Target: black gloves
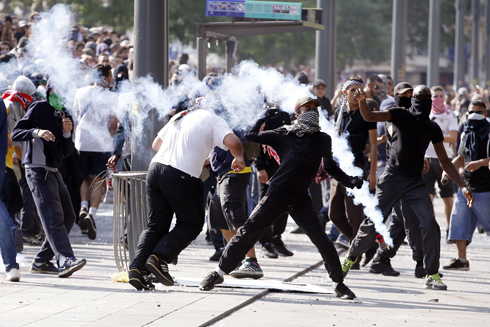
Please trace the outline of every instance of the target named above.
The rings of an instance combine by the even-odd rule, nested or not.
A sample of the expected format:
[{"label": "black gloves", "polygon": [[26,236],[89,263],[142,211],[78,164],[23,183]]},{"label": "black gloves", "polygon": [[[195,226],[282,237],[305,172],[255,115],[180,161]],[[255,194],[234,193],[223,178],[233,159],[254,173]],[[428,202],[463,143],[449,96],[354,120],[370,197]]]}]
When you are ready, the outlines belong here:
[{"label": "black gloves", "polygon": [[363,183],[363,179],[359,177],[353,177],[351,180],[352,187],[350,188],[355,188],[360,189],[362,187]]},{"label": "black gloves", "polygon": [[268,105],[267,107],[264,114],[264,118],[267,119],[273,118],[278,116],[279,115],[281,111],[279,107],[275,106],[269,107]]}]

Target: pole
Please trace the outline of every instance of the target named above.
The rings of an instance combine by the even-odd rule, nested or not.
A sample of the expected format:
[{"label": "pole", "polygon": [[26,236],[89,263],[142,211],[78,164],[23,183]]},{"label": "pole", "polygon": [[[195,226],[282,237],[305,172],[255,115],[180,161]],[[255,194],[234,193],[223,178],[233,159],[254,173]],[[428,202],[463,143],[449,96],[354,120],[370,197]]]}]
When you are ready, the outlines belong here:
[{"label": "pole", "polygon": [[322,23],[326,28],[322,31],[316,31],[315,67],[316,69],[316,79],[322,79],[327,83],[327,89],[326,96],[332,99],[335,89],[336,75],[335,71],[336,51],[336,0],[317,0],[317,8],[322,8]]},{"label": "pole", "polygon": [[440,84],[439,79],[439,64],[440,42],[440,32],[441,26],[440,19],[441,13],[440,4],[440,0],[430,0],[429,40],[428,48],[429,50],[429,65],[427,69],[427,86],[431,87]]},{"label": "pole", "polygon": [[486,88],[490,87],[490,34],[490,0],[486,0],[485,2],[486,28],[486,37],[485,58],[485,73],[486,71],[485,78],[486,79],[485,88]]},{"label": "pole", "polygon": [[471,83],[475,85],[479,84],[479,32],[480,10],[480,0],[472,0],[472,32],[471,55]]},{"label": "pole", "polygon": [[406,30],[407,14],[406,16],[407,8],[407,0],[394,0],[393,13],[392,33],[391,70],[391,75],[395,84],[404,80],[405,80],[406,45]]},{"label": "pole", "polygon": [[464,48],[464,26],[465,4],[465,0],[456,0],[455,4],[456,14],[455,49],[454,79],[453,83],[453,87],[454,91],[463,86],[464,86],[465,65]]},{"label": "pole", "polygon": [[197,40],[198,61],[197,67],[198,71],[198,77],[201,81],[206,75],[206,65],[207,45],[207,39],[203,37],[198,37]]},{"label": "pole", "polygon": [[[134,13],[135,29],[134,77],[134,82],[137,82],[137,78],[147,76],[149,73],[158,84],[165,88],[168,84],[168,0],[135,0],[135,9]],[[147,170],[154,153],[151,146],[153,140],[162,126],[162,123],[158,121],[158,116],[153,108],[146,108],[139,104],[137,99],[133,99],[132,109],[133,120],[137,119],[145,128],[150,133],[141,133],[144,135],[132,135],[132,171],[143,171]]]}]

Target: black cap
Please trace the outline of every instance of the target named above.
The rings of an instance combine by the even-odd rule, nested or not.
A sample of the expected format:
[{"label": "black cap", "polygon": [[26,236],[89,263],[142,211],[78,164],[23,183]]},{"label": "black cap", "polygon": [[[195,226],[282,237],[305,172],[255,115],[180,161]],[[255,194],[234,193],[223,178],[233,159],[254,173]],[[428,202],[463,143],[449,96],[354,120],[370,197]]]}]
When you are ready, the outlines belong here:
[{"label": "black cap", "polygon": [[413,90],[413,87],[410,83],[406,82],[399,82],[395,87],[393,93],[395,95],[399,94],[403,94],[405,92],[409,90]]},{"label": "black cap", "polygon": [[318,79],[311,85],[314,87],[321,85],[325,86],[325,87],[327,86],[324,80],[320,79]]}]

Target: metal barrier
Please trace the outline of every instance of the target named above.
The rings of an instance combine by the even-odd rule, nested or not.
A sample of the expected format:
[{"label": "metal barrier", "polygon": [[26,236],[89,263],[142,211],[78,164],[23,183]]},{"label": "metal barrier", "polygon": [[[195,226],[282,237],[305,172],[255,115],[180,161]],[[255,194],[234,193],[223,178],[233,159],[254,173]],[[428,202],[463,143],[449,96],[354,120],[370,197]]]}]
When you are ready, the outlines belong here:
[{"label": "metal barrier", "polygon": [[139,171],[123,172],[113,174],[114,207],[113,214],[113,238],[114,254],[117,267],[119,271],[129,271],[129,264],[133,261],[140,234],[141,234],[147,224],[148,210],[146,195],[146,172]]}]

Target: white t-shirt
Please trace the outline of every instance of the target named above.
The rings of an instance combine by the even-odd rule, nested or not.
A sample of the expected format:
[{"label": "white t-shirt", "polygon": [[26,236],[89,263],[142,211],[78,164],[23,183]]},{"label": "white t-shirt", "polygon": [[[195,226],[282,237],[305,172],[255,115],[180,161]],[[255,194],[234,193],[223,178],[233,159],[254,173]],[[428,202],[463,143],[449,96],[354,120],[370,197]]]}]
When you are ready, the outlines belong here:
[{"label": "white t-shirt", "polygon": [[75,148],[80,151],[101,152],[112,152],[113,148],[112,136],[109,129],[110,119],[113,109],[117,103],[117,95],[110,91],[99,86],[88,86],[78,89],[75,95],[73,110],[73,116],[75,120]]},{"label": "white t-shirt", "polygon": [[192,176],[198,178],[202,171],[204,162],[216,146],[228,151],[223,142],[226,135],[233,133],[232,129],[228,125],[224,120],[213,113],[203,109],[199,109],[189,113],[175,123],[172,120],[163,127],[158,134],[163,142],[159,150],[152,161],[171,166]]},{"label": "white t-shirt", "polygon": [[[442,131],[444,135],[448,135],[450,131],[458,131],[458,124],[456,116],[451,112],[449,113],[445,113],[438,115],[430,114],[429,118],[438,124]],[[432,143],[430,143],[426,151],[425,157],[430,158],[437,158],[437,155],[435,151]],[[443,142],[444,147],[449,158],[453,158],[453,150],[451,144],[446,142]]]}]

